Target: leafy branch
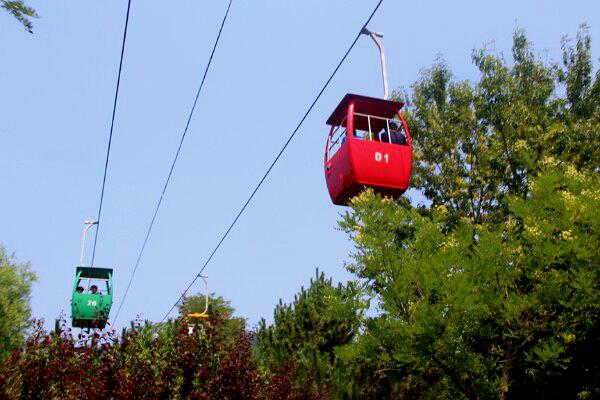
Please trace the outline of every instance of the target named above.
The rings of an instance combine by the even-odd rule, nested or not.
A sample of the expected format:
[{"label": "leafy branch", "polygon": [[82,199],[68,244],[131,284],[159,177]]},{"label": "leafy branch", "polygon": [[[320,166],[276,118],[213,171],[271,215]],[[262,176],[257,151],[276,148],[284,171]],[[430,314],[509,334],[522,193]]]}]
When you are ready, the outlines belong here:
[{"label": "leafy branch", "polygon": [[33,33],[33,25],[30,18],[39,18],[39,16],[33,8],[28,6],[21,0],[0,0],[0,6],[6,10],[16,18],[24,27],[29,33]]}]

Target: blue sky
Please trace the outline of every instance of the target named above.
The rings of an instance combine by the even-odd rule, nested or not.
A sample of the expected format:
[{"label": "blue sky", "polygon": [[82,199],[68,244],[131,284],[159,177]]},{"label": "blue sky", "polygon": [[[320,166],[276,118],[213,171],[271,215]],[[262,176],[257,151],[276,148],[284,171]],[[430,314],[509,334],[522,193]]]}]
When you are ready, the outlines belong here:
[{"label": "blue sky", "polygon": [[[375,5],[377,0],[235,0],[163,206],[117,327],[138,316],[159,321],[196,273],[291,132]],[[0,13],[0,183],[0,241],[22,261],[31,261],[39,279],[32,292],[33,315],[53,321],[63,310],[67,315],[84,220],[96,216],[118,62],[126,0],[116,1],[29,1],[42,17],[34,22],[34,35],[29,35],[7,13]],[[169,1],[133,0],[122,80],[96,265],[115,268],[115,305],[120,301],[176,148],[225,8],[228,1],[179,1],[174,8]],[[339,282],[350,277],[343,267],[352,248],[344,234],[334,229],[342,209],[331,204],[325,187],[322,164],[327,129],[323,123],[346,92],[382,96],[377,49],[367,37],[362,38],[286,152],[206,271],[212,291],[227,298],[252,327],[263,316],[270,322],[278,298],[288,301],[313,275],[317,267]],[[593,41],[600,37],[600,3],[591,0],[557,1],[431,1],[405,2],[386,0],[369,28],[384,32],[391,88],[408,87],[441,53],[458,79],[477,80],[478,74],[470,59],[472,49],[487,45],[510,58],[511,34],[516,27],[524,28],[539,54],[551,61],[559,61],[561,35],[574,36],[580,23],[588,22]],[[600,44],[593,42],[593,57],[598,62]]]}]

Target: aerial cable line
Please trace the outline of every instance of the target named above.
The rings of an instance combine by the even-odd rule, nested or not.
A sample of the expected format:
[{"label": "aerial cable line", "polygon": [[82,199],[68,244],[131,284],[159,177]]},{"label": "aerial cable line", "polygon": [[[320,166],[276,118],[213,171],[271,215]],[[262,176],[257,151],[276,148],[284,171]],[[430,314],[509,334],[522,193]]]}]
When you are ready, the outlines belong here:
[{"label": "aerial cable line", "polygon": [[202,273],[210,262],[241,216],[244,212],[251,201],[294,137],[318,101],[358,41],[364,30],[382,4],[383,0],[379,0],[376,6],[368,18],[359,31],[354,40],[322,88],[318,93],[316,97],[289,137],[256,186],[240,210],[207,259],[198,273],[163,318],[160,322],[164,322],[186,293],[201,276]]},{"label": "aerial cable line", "polygon": [[146,234],[124,294],[116,313],[113,324],[115,323],[117,319],[132,284],[136,272],[138,268],[155,222],[167,188],[169,184],[183,144],[202,89],[204,84],[213,59],[217,47],[233,1],[234,0],[230,0],[225,14],[223,18],[207,64],[199,87],[197,91],[196,96],[186,122],[185,128],[180,139],[179,145],[172,163],[152,218],[147,230]]},{"label": "aerial cable line", "polygon": [[92,267],[94,264],[98,235],[100,227],[100,221],[102,210],[106,184],[108,167],[110,155],[115,119],[118,99],[121,77],[124,55],[130,12],[131,0],[128,0],[122,44],[120,58],[116,88],[114,98],[111,122],[108,142],[105,161],[103,178],[98,212],[96,220],[96,227],[94,239],[91,263]]}]

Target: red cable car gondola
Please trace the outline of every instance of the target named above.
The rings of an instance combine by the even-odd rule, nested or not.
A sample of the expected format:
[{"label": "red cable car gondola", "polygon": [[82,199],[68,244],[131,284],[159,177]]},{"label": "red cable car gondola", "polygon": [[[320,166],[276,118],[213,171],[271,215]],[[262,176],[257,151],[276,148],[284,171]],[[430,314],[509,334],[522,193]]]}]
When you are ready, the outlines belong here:
[{"label": "red cable car gondola", "polygon": [[410,134],[400,111],[404,103],[352,94],[347,94],[342,100],[327,121],[331,128],[326,145],[324,162],[325,174],[328,190],[333,203],[339,205],[347,205],[350,199],[367,187],[373,188],[375,192],[385,196],[398,197],[407,190],[412,168],[412,150]]}]

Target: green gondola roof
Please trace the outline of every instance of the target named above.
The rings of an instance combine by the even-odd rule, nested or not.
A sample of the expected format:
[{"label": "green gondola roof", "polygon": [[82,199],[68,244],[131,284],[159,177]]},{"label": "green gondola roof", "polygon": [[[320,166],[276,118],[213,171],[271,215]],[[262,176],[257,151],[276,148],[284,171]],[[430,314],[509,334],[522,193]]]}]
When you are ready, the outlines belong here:
[{"label": "green gondola roof", "polygon": [[76,274],[77,276],[81,271],[80,278],[105,279],[109,279],[112,278],[113,270],[108,268],[84,267],[80,266],[76,270]]}]

